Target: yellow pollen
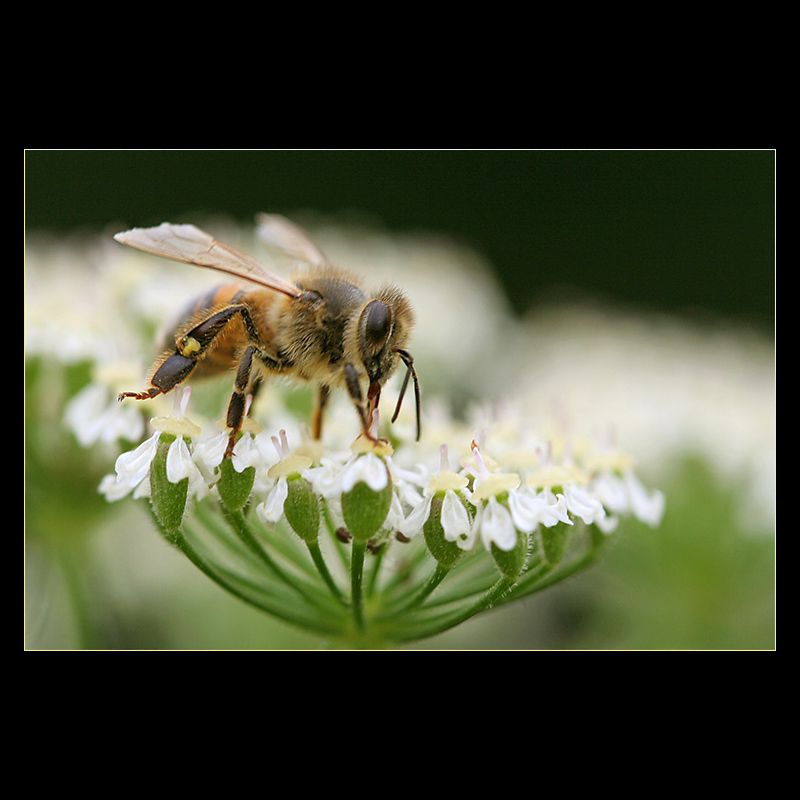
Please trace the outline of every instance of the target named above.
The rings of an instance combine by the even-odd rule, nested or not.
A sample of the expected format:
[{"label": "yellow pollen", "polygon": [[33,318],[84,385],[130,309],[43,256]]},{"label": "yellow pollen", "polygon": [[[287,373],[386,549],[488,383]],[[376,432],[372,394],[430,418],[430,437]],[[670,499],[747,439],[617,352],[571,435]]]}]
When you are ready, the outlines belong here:
[{"label": "yellow pollen", "polygon": [[189,336],[183,336],[178,342],[178,348],[182,355],[189,356],[198,352],[201,348],[199,341],[193,337]]}]

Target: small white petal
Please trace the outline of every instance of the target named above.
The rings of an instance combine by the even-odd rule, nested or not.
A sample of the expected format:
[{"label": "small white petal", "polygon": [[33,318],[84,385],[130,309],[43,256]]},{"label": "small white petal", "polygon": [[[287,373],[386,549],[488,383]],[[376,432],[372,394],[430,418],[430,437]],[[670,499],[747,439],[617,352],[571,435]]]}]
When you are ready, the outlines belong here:
[{"label": "small white petal", "polygon": [[398,527],[402,534],[410,538],[419,533],[428,517],[430,512],[432,497],[426,497],[419,502],[402,522]]},{"label": "small white petal", "polygon": [[301,473],[304,478],[310,482],[314,491],[329,500],[339,496],[341,489],[341,478],[342,466],[332,459],[322,458],[320,466],[309,468]]},{"label": "small white petal", "polygon": [[536,528],[546,511],[546,504],[541,500],[518,491],[511,491],[508,496],[509,508],[513,521],[517,529],[523,532],[530,533]]},{"label": "small white petal", "polygon": [[254,442],[252,436],[248,435],[243,435],[235,444],[231,460],[235,470],[240,473],[247,468],[252,466],[257,467],[261,462],[261,451]]},{"label": "small white petal", "polygon": [[393,492],[391,498],[390,506],[384,526],[399,530],[401,525],[404,521],[404,517],[402,504],[398,495]]},{"label": "small white petal", "polygon": [[193,476],[197,469],[193,462],[186,443],[183,437],[177,437],[170,445],[167,452],[166,463],[166,475],[168,480],[172,483],[177,483],[186,478]]},{"label": "small white petal", "polygon": [[105,497],[107,501],[112,502],[119,500],[128,495],[131,491],[133,487],[126,483],[118,481],[116,475],[112,474],[107,474],[101,481],[98,490]]},{"label": "small white petal", "polygon": [[559,523],[572,524],[566,510],[566,501],[563,495],[556,496],[549,490],[532,496],[524,492],[509,492],[509,507],[515,524],[518,530],[530,533],[540,524],[546,527],[552,527]]},{"label": "small white petal", "polygon": [[131,487],[137,486],[149,474],[150,466],[155,455],[160,434],[158,431],[143,442],[134,450],[122,454],[116,459],[115,466],[118,481],[126,484]]},{"label": "small white petal", "polygon": [[606,514],[605,510],[599,500],[585,489],[574,484],[567,484],[564,488],[564,493],[567,503],[567,507],[570,513],[580,518],[587,524],[592,524],[604,518]]},{"label": "small white petal", "polygon": [[553,497],[552,492],[547,492],[550,496],[551,500],[546,506],[542,520],[542,524],[546,527],[552,527],[561,522],[571,525],[574,524],[568,516],[566,498],[560,493]]},{"label": "small white petal", "polygon": [[604,472],[597,477],[593,484],[593,491],[606,509],[614,513],[627,513],[630,509],[630,494],[623,480],[616,473]]},{"label": "small white petal", "polygon": [[441,515],[441,523],[445,537],[448,541],[457,542],[462,539],[468,538],[471,527],[471,521],[465,505],[454,491],[447,491],[442,502]]},{"label": "small white petal", "polygon": [[224,456],[229,438],[229,434],[224,431],[214,436],[197,442],[194,444],[194,455],[197,460],[211,470],[220,465]]},{"label": "small white petal", "polygon": [[144,420],[136,408],[118,403],[114,397],[113,401],[106,387],[98,384],[91,384],[78,393],[68,404],[65,411],[64,420],[82,446],[88,447],[99,441],[113,443],[120,439],[134,441],[140,438],[144,431]]},{"label": "small white petal", "polygon": [[284,504],[288,494],[288,483],[286,477],[282,476],[277,482],[268,495],[265,501],[258,505],[256,509],[258,516],[263,522],[273,524],[279,521],[283,515]]},{"label": "small white petal", "polygon": [[345,467],[342,473],[342,491],[346,493],[352,490],[355,485],[360,482],[366,483],[369,488],[376,492],[385,488],[388,484],[389,476],[387,467],[383,460],[371,453],[366,453],[358,456]]},{"label": "small white petal", "polygon": [[481,536],[484,546],[488,549],[493,542],[500,550],[509,551],[513,549],[517,542],[517,533],[509,510],[492,496],[484,508],[480,528]]},{"label": "small white petal", "polygon": [[614,532],[618,526],[619,518],[615,516],[607,516],[602,519],[598,519],[594,523],[603,534],[610,534]]},{"label": "small white petal", "polygon": [[665,495],[657,489],[649,493],[632,471],[627,471],[624,476],[626,486],[630,494],[631,506],[633,512],[637,518],[653,527],[658,526],[663,516],[665,505]]},{"label": "small white petal", "polygon": [[117,403],[113,406],[109,407],[104,415],[101,436],[102,442],[115,442],[121,439],[135,441],[141,437],[145,429],[144,418],[134,406],[125,406]]}]

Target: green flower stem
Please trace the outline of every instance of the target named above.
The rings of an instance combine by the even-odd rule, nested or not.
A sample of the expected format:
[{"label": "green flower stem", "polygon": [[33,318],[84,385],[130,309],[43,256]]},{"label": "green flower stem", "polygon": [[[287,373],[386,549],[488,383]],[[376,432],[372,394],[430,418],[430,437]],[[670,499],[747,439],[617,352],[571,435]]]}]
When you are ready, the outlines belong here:
[{"label": "green flower stem", "polygon": [[280,598],[270,602],[257,587],[252,586],[261,596],[257,597],[239,587],[245,580],[227,571],[214,568],[200,556],[181,530],[172,531],[174,543],[189,560],[208,577],[226,591],[238,599],[258,609],[266,612],[288,623],[301,626],[309,630],[328,635],[341,635],[341,627],[320,618],[319,614],[314,610],[307,614],[292,612],[291,604]]},{"label": "green flower stem", "polygon": [[339,587],[334,580],[330,572],[320,548],[318,540],[307,543],[309,553],[320,575],[330,590],[335,599],[345,607],[347,603]]},{"label": "green flower stem", "polygon": [[366,547],[366,541],[361,539],[354,538],[352,542],[351,563],[351,599],[353,615],[356,626],[359,630],[363,630],[365,626],[363,606],[363,596],[362,591],[364,559]]},{"label": "green flower stem", "polygon": [[379,550],[375,555],[370,566],[370,574],[365,593],[367,597],[374,596],[377,587],[377,583],[383,558],[388,548],[389,542],[383,542]]},{"label": "green flower stem", "polygon": [[[398,568],[385,584],[382,591],[386,594],[389,594],[405,584],[409,577],[420,565],[428,561],[429,557],[429,553],[427,549],[423,548],[416,549],[408,558],[404,559],[404,564]],[[404,547],[411,547],[407,543]]]},{"label": "green flower stem", "polygon": [[263,598],[256,598],[241,589],[231,575],[226,576],[203,559],[191,544],[181,529],[166,529],[152,507],[148,504],[154,524],[167,541],[178,548],[197,568],[218,585],[233,596],[258,609],[277,616],[287,622],[300,625],[328,635],[341,633],[340,627],[320,619],[318,614],[313,612],[308,615],[290,613],[288,604],[284,602],[275,602],[269,603]]},{"label": "green flower stem", "polygon": [[[317,583],[317,571],[313,563],[309,562],[306,545],[282,520],[277,525],[275,531],[277,535],[270,536],[268,541],[269,549],[289,563],[296,569],[310,579],[313,583]],[[268,534],[272,530],[267,526],[263,526],[257,520],[254,524],[258,531],[265,530]]]},{"label": "green flower stem", "polygon": [[[241,539],[231,532],[231,527],[223,522],[217,512],[219,508],[204,501],[195,505],[194,509],[195,517],[214,537],[225,549],[227,553],[248,561],[252,560],[252,549],[244,545]],[[313,565],[309,563],[304,550],[300,550],[295,544],[296,537],[277,536],[270,540],[270,547],[278,551],[283,558],[310,577],[315,577],[317,573]]]},{"label": "green flower stem", "polygon": [[207,500],[194,504],[194,516],[202,525],[228,552],[242,558],[250,558],[252,551],[242,541],[239,537],[232,535],[231,527],[223,522]]},{"label": "green flower stem", "polygon": [[224,515],[241,539],[248,547],[264,564],[273,574],[305,600],[315,606],[326,605],[319,602],[319,595],[310,591],[307,587],[302,585],[278,565],[257,539],[250,527],[242,511],[233,511],[222,505]]},{"label": "green flower stem", "polygon": [[405,641],[426,638],[436,635],[464,622],[477,614],[493,607],[498,601],[514,584],[514,579],[502,577],[498,580],[488,592],[476,602],[467,608],[448,613],[441,614],[425,619],[420,619],[416,625],[412,624],[400,627],[392,634],[397,641]]},{"label": "green flower stem", "polygon": [[443,606],[456,602],[462,602],[470,598],[484,594],[490,590],[497,580],[497,572],[493,564],[486,559],[478,558],[467,562],[459,562],[450,570],[448,583],[433,597],[429,598],[426,607],[431,608],[438,606]]},{"label": "green flower stem", "polygon": [[524,574],[510,596],[500,600],[500,603],[506,602],[530,595],[556,584],[599,561],[599,552],[592,550],[569,564],[559,566],[544,564]]},{"label": "green flower stem", "polygon": [[433,572],[426,583],[414,594],[410,597],[406,598],[405,602],[378,617],[382,620],[389,620],[420,606],[441,583],[447,576],[450,572],[450,568],[437,564]]},{"label": "green flower stem", "polygon": [[339,539],[336,533],[337,527],[327,502],[322,496],[320,499],[322,510],[323,521],[338,554],[345,569],[349,571],[349,551]]},{"label": "green flower stem", "polygon": [[503,603],[533,594],[562,581],[593,565],[599,561],[608,538],[592,524],[585,533],[588,539],[585,552],[580,556],[567,563],[562,562],[552,564],[545,561],[523,574],[509,596],[501,599],[499,603]]}]

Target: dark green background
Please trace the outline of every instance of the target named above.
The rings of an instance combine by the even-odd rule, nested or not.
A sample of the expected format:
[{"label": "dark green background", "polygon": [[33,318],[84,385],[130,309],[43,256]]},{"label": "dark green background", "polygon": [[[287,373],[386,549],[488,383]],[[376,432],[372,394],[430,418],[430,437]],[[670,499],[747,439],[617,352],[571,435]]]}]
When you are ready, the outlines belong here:
[{"label": "dark green background", "polygon": [[516,311],[562,299],[594,299],[647,311],[665,311],[695,318],[740,322],[773,332],[775,302],[775,152],[771,150],[638,151],[434,151],[62,150],[25,152],[25,209],[27,230],[73,231],[79,228],[106,232],[110,225],[134,226],[191,220],[222,213],[249,225],[259,210],[293,214],[309,212],[368,219],[397,232],[424,230],[446,233],[470,245],[492,263]]}]

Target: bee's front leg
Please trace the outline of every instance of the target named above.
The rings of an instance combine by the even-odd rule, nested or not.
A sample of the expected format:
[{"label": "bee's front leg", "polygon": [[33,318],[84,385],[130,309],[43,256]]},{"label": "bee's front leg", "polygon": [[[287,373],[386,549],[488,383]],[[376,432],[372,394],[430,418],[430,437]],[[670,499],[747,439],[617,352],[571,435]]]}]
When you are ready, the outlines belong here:
[{"label": "bee's front leg", "polygon": [[317,390],[315,406],[312,412],[311,427],[311,438],[315,440],[320,440],[322,436],[322,430],[324,411],[329,395],[330,391],[328,387],[324,385],[320,385]]},{"label": "bee's front leg", "polygon": [[377,443],[384,441],[377,436],[377,431],[373,431],[373,413],[377,409],[381,390],[381,386],[376,382],[371,382],[367,393],[366,402],[363,395],[356,370],[351,364],[346,364],[345,369],[345,384],[361,421],[363,435],[372,442]]},{"label": "bee's front leg", "polygon": [[357,373],[354,367],[348,363],[344,369],[346,387],[360,418],[363,433],[370,439],[374,438],[370,432],[371,415],[369,414],[365,405]]}]

